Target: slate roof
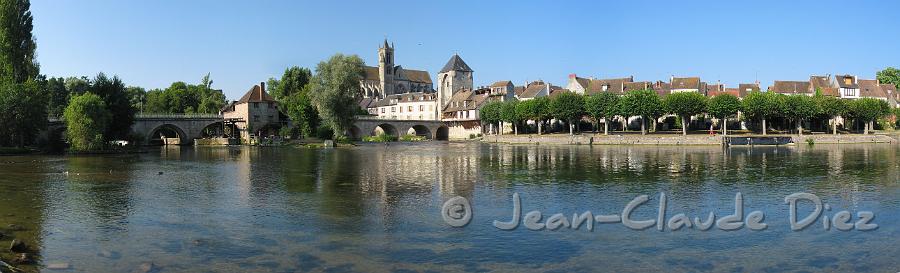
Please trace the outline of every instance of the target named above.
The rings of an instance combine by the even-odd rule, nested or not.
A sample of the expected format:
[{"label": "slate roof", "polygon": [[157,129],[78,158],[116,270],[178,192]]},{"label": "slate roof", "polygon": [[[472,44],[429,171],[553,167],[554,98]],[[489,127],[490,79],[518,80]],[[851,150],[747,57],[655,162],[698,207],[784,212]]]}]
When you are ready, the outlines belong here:
[{"label": "slate roof", "polygon": [[473,70],[460,58],[458,54],[454,54],[450,59],[445,65],[439,73],[443,73],[451,71],[473,72]]},{"label": "slate roof", "polygon": [[237,103],[258,102],[275,102],[275,99],[268,94],[263,89],[260,85],[254,85],[251,89],[240,98]]},{"label": "slate roof", "polygon": [[551,98],[558,96],[563,93],[567,93],[571,92],[570,90],[566,89],[554,89],[556,90],[551,90],[550,94],[547,96]]},{"label": "slate roof", "polygon": [[[839,87],[844,88],[848,88],[852,89],[859,88],[859,84],[856,80],[856,78],[851,75],[835,75],[835,79]],[[849,79],[851,83],[846,83],[844,79]]]},{"label": "slate roof", "polygon": [[810,94],[810,82],[804,81],[775,81],[773,85],[769,87],[769,91],[784,94]]}]

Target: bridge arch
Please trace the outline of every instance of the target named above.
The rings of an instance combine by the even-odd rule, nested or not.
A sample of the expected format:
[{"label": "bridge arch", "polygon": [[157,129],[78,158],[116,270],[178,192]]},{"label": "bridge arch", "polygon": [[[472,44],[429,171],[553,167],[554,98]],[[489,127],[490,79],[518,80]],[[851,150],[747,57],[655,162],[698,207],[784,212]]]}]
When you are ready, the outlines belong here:
[{"label": "bridge arch", "polygon": [[359,127],[355,125],[351,125],[349,129],[347,130],[346,135],[349,139],[354,140],[360,140],[362,136],[362,131]]},{"label": "bridge arch", "polygon": [[190,138],[184,130],[176,125],[169,123],[164,123],[150,130],[147,136],[147,145],[163,145],[167,142],[163,142],[163,138],[175,138],[179,139],[179,144],[186,144],[190,142]]},{"label": "bridge arch", "polygon": [[423,125],[419,124],[417,124],[412,126],[407,130],[406,134],[411,135],[419,136],[423,136],[427,139],[432,139],[432,134],[431,130],[427,127]]},{"label": "bridge arch", "polygon": [[373,129],[372,133],[373,137],[374,135],[385,134],[391,136],[399,137],[398,131],[396,127],[393,125],[389,123],[383,123],[378,125]]},{"label": "bridge arch", "polygon": [[445,141],[449,139],[449,129],[446,125],[442,125],[436,129],[435,132],[434,139],[437,140],[443,140]]}]

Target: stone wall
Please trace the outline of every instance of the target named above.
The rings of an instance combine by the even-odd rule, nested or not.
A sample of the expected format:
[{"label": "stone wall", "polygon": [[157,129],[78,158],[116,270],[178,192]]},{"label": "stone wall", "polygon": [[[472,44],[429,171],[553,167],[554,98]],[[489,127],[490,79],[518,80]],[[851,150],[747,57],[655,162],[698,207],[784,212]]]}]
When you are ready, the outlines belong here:
[{"label": "stone wall", "polygon": [[[685,136],[679,135],[598,135],[585,134],[572,136],[559,134],[551,134],[539,136],[534,134],[510,135],[484,135],[482,142],[497,143],[526,144],[553,145],[677,145],[722,145],[722,136],[692,135]],[[812,139],[815,144],[842,144],[887,143],[898,143],[898,136],[880,135],[806,135],[802,137],[794,135],[790,136],[795,144],[806,144],[808,139]]]},{"label": "stone wall", "polygon": [[839,144],[862,143],[897,143],[897,139],[887,135],[855,135],[857,134],[843,135],[822,134],[816,135],[792,136],[795,143],[807,143],[807,139],[812,139],[813,143],[818,144]]}]

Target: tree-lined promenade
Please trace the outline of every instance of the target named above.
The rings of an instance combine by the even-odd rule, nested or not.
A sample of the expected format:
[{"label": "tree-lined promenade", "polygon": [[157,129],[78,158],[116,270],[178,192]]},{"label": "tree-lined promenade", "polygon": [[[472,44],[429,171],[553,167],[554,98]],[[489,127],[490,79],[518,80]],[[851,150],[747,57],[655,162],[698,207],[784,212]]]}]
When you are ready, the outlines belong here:
[{"label": "tree-lined promenade", "polygon": [[[850,100],[817,94],[813,96],[801,95],[788,95],[771,92],[752,92],[742,99],[730,94],[722,94],[709,98],[697,92],[679,92],[660,97],[656,92],[649,90],[636,90],[620,95],[609,92],[601,92],[589,95],[580,95],[566,91],[554,96],[521,101],[489,102],[480,109],[480,118],[488,133],[494,134],[501,133],[497,128],[511,125],[513,134],[528,132],[542,134],[555,125],[563,125],[560,130],[573,134],[584,124],[592,125],[592,132],[602,131],[604,135],[616,130],[609,125],[615,123],[621,124],[620,131],[627,131],[629,120],[635,120],[639,123],[641,135],[657,131],[659,118],[670,117],[675,120],[669,124],[680,129],[682,135],[687,135],[691,128],[691,120],[710,125],[709,131],[716,130],[728,135],[728,122],[742,121],[756,133],[767,135],[777,124],[783,132],[801,134],[807,129],[803,124],[819,124],[827,133],[838,134],[839,119],[843,120],[844,130],[850,130],[851,124],[861,124],[861,134],[869,134],[877,124],[891,129],[897,125],[896,118],[900,111],[891,108],[887,101],[873,98],[865,98]],[[718,128],[713,128],[713,124],[719,124]]]}]

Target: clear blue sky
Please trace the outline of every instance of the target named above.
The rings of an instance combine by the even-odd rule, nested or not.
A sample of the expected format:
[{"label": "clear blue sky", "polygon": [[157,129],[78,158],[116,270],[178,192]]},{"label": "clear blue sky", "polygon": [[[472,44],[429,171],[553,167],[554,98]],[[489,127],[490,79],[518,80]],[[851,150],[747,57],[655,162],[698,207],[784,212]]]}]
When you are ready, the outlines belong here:
[{"label": "clear blue sky", "polygon": [[541,79],[563,86],[569,73],[598,77],[619,77],[631,75],[642,81],[666,80],[670,75],[699,76],[708,83],[720,80],[730,86],[759,79],[765,88],[774,80],[807,80],[810,74],[847,73],[873,79],[876,71],[888,66],[900,67],[900,1],[740,1],[671,1],[676,3],[641,1],[472,1],[198,1],[169,0],[155,1],[34,0],[32,6],[41,72],[50,76],[94,75],[100,71],[120,76],[127,84],[151,88],[167,87],[173,81],[196,82],[209,71],[217,88],[222,88],[230,99],[236,99],[254,84],[280,74],[290,65],[309,67],[337,52],[360,55],[369,65],[377,65],[377,47],[386,36],[396,47],[396,63],[408,68],[430,71],[433,78],[455,51],[475,70],[475,85],[486,85],[499,80],[513,80],[518,86],[527,80]]}]

